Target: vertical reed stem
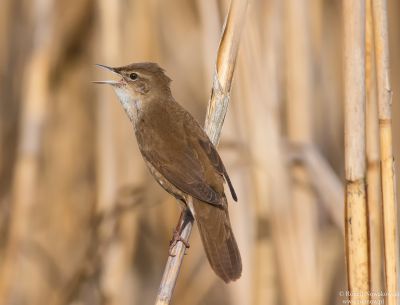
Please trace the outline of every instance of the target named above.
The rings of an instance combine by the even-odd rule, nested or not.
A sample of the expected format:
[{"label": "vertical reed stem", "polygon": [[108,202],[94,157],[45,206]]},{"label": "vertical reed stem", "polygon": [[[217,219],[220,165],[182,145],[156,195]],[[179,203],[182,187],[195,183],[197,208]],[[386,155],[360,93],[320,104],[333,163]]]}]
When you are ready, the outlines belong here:
[{"label": "vertical reed stem", "polygon": [[[367,190],[369,222],[370,252],[371,288],[372,291],[382,291],[382,266],[383,268],[382,259],[382,228],[381,199],[379,149],[379,135],[378,112],[375,71],[374,50],[373,18],[372,13],[372,0],[366,0],[366,144],[367,166]],[[382,297],[372,295],[371,300],[381,300]]]},{"label": "vertical reed stem", "polygon": [[368,213],[366,197],[366,185],[365,181],[366,169],[365,159],[366,155],[365,132],[365,1],[351,0],[344,0],[343,4],[344,12],[344,47],[345,61],[344,72],[345,104],[345,163],[346,187],[345,220],[346,250],[348,287],[350,293],[362,294],[358,296],[350,296],[350,301],[369,302],[370,281],[368,235]]},{"label": "vertical reed stem", "polygon": [[395,175],[392,142],[392,127],[391,116],[392,94],[390,80],[389,50],[388,39],[387,0],[373,0],[373,13],[374,23],[376,67],[377,75],[379,124],[380,140],[381,168],[383,212],[385,263],[385,277],[386,291],[388,294],[386,304],[391,305],[397,304],[397,296],[395,295],[398,289],[398,247],[397,224],[397,207],[395,185]]}]

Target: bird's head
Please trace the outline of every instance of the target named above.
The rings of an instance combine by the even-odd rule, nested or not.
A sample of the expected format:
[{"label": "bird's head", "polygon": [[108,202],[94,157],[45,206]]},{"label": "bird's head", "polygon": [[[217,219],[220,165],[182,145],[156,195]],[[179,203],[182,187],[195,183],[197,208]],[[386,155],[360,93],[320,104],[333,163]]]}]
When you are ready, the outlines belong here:
[{"label": "bird's head", "polygon": [[99,64],[97,66],[110,71],[122,77],[118,80],[94,81],[94,83],[101,84],[107,84],[112,86],[125,110],[132,120],[133,110],[137,111],[145,105],[145,103],[160,97],[168,97],[171,93],[169,85],[170,85],[171,79],[165,75],[164,70],[155,63],[146,62],[144,63],[134,63],[126,66],[118,67],[111,67]]}]

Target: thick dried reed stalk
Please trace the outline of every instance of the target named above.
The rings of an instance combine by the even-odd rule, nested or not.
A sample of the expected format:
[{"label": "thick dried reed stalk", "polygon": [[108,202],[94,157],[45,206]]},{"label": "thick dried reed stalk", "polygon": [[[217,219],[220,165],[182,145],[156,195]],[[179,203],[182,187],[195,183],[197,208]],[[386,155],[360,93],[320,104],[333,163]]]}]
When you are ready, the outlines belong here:
[{"label": "thick dried reed stalk", "polygon": [[373,11],[375,42],[375,51],[377,78],[378,96],[379,129],[380,137],[381,172],[382,186],[383,214],[385,265],[385,279],[386,289],[388,294],[386,303],[389,305],[397,304],[397,298],[396,293],[398,289],[398,247],[397,224],[397,207],[395,185],[395,178],[392,142],[392,124],[391,115],[392,94],[390,80],[389,50],[388,33],[387,0],[373,0]]},{"label": "thick dried reed stalk", "polygon": [[344,46],[345,64],[344,68],[345,110],[345,165],[346,187],[345,216],[346,253],[348,286],[350,293],[360,293],[362,296],[350,296],[350,300],[368,302],[369,298],[368,293],[370,289],[369,281],[370,269],[369,271],[368,223],[365,176],[366,172],[365,157],[365,53],[365,2],[356,0],[347,0],[343,2],[344,24]]},{"label": "thick dried reed stalk", "polygon": [[[378,111],[376,85],[374,54],[374,40],[373,27],[372,4],[372,0],[367,0],[366,3],[366,93],[366,145],[367,167],[367,190],[369,222],[370,254],[371,286],[371,291],[381,291],[382,287],[382,266],[382,229],[380,171],[379,150],[379,138]],[[371,297],[371,299],[380,299],[380,297]]]},{"label": "thick dried reed stalk", "polygon": [[205,124],[204,128],[210,139],[214,145],[218,145],[223,124],[229,103],[232,80],[235,67],[241,32],[243,27],[247,5],[247,0],[232,0],[225,23],[217,55],[216,70],[214,76],[211,97],[208,106]]},{"label": "thick dried reed stalk", "polygon": [[[214,145],[217,145],[219,140],[221,131],[229,103],[230,97],[231,86],[240,39],[241,32],[243,27],[247,5],[247,0],[232,0],[223,30],[217,57],[216,68],[210,101],[209,101],[205,125],[205,130]],[[172,295],[183,259],[186,248],[182,242],[178,242],[174,250],[175,256],[169,256],[160,286],[155,305],[169,304],[172,297]],[[194,222],[188,213],[183,212],[183,223],[187,223],[186,224],[180,236],[188,242]]]}]

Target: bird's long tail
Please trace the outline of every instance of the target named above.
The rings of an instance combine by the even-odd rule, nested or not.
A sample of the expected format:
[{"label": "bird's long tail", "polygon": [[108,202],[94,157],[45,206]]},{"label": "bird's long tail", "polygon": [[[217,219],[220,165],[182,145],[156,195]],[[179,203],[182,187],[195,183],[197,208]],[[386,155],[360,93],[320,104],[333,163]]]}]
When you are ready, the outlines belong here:
[{"label": "bird's long tail", "polygon": [[210,264],[215,273],[227,283],[236,280],[241,276],[242,268],[241,256],[231,227],[227,206],[226,198],[224,196],[224,202],[223,207],[220,208],[198,200],[193,198],[193,206],[195,214],[195,217],[205,251]]}]

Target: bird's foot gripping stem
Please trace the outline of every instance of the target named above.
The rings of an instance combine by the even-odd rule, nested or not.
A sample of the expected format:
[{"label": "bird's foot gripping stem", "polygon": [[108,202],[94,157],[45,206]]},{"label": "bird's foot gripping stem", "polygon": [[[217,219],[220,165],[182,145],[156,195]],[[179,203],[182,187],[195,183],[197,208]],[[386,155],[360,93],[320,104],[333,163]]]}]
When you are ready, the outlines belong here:
[{"label": "bird's foot gripping stem", "polygon": [[175,256],[175,253],[174,255],[173,250],[177,243],[180,241],[183,243],[186,248],[189,248],[190,246],[189,242],[185,240],[185,239],[180,236],[181,232],[174,230],[173,235],[173,237],[171,241],[170,242],[169,251],[169,255],[171,256]]},{"label": "bird's foot gripping stem", "polygon": [[185,227],[188,222],[192,217],[189,210],[186,210],[181,213],[177,226],[173,232],[173,236],[170,242],[169,249],[169,255],[173,257],[176,255],[172,252],[179,241],[183,243],[183,245],[187,248],[191,247],[190,246],[189,242],[182,237],[181,234]]}]

